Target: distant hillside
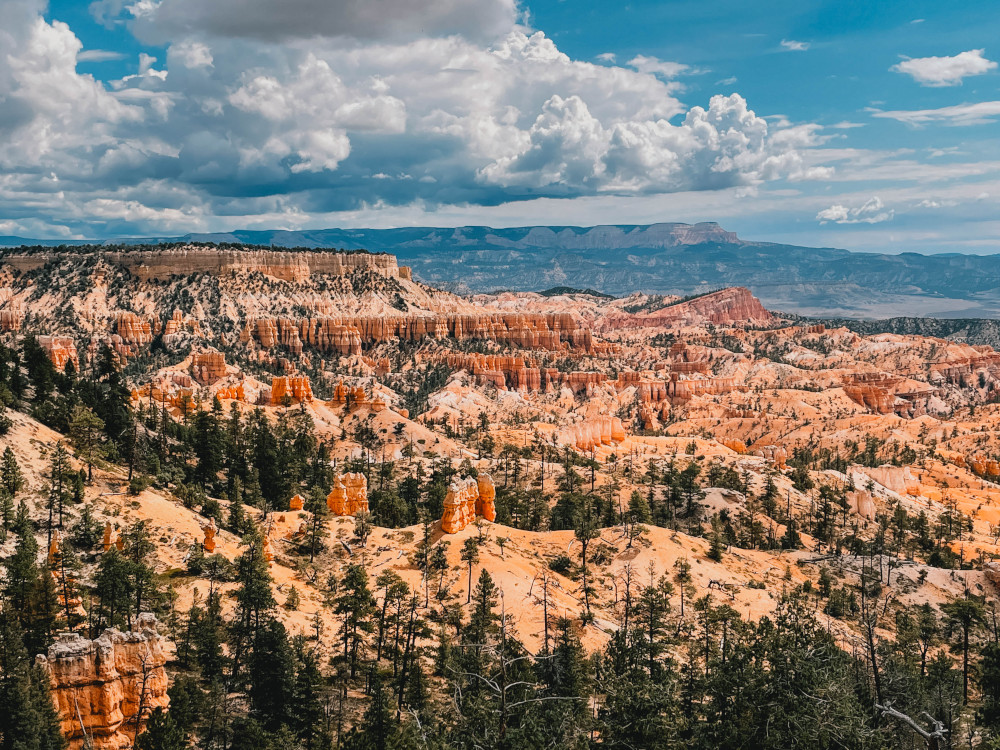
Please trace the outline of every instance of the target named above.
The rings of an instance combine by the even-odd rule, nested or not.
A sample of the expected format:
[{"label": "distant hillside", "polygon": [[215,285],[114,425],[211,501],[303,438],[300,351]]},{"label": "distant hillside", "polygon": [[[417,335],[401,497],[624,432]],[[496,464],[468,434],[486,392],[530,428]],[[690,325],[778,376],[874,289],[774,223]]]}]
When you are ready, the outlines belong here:
[{"label": "distant hillside", "polygon": [[[713,223],[689,224],[664,223],[649,225],[621,225],[589,227],[543,226],[497,229],[487,227],[311,230],[307,231],[238,231],[221,234],[194,234],[168,241],[230,242],[287,247],[352,248],[393,253],[420,281],[457,292],[480,292],[498,289],[541,290],[564,286],[622,296],[635,291],[681,295],[728,286],[747,286],[770,308],[823,317],[882,318],[905,316],[933,316],[947,318],[1000,318],[1000,256],[878,254],[747,241]],[[0,246],[36,242],[19,238],[0,238]],[[153,243],[169,239],[145,238],[122,242]]]},{"label": "distant hillside", "polygon": [[1000,349],[1000,320],[982,319],[952,319],[904,317],[877,320],[861,319],[807,319],[816,322],[821,322],[830,327],[845,327],[860,334],[867,335],[886,333],[944,338],[955,341],[975,345],[986,345]]}]

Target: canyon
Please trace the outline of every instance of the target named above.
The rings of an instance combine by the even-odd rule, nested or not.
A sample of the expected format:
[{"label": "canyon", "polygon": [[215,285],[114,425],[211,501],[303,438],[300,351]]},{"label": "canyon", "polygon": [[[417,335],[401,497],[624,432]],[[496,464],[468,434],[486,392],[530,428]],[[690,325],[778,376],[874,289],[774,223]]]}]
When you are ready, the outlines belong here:
[{"label": "canyon", "polygon": [[[694,595],[719,597],[752,621],[776,614],[791,587],[817,587],[836,563],[838,587],[852,585],[862,550],[875,543],[884,518],[925,519],[929,535],[960,519],[962,531],[927,551],[908,536],[912,556],[883,584],[893,615],[928,600],[941,607],[971,590],[993,596],[1000,520],[1000,355],[989,347],[941,337],[857,330],[771,311],[745,286],[678,297],[637,293],[615,298],[564,288],[548,294],[508,291],[464,296],[418,283],[393,256],[192,248],[81,253],[74,262],[30,264],[36,253],[20,253],[0,271],[0,335],[10,348],[34,342],[55,394],[84,378],[120,382],[139,440],[155,458],[126,467],[127,443],[99,456],[71,513],[93,512],[96,535],[90,549],[56,527],[47,539],[48,462],[58,442],[70,448],[74,475],[86,466],[81,434],[58,434],[57,410],[32,407],[33,381],[5,439],[25,469],[32,517],[54,571],[67,551],[83,560],[79,569],[55,572],[57,604],[82,623],[94,615],[92,592],[61,600],[57,589],[91,588],[103,555],[128,552],[134,522],[149,524],[156,574],[172,588],[173,624],[209,590],[219,589],[227,615],[235,601],[233,581],[218,581],[198,565],[236,565],[249,543],[239,513],[256,529],[277,605],[275,617],[328,663],[341,653],[342,618],[328,584],[356,564],[366,567],[377,606],[385,605],[390,571],[417,593],[417,607],[470,613],[477,576],[486,571],[503,594],[505,611],[529,648],[537,649],[554,620],[539,605],[540,587],[586,649],[602,649],[615,635],[628,576],[670,576],[690,560]],[[165,688],[180,674],[169,643],[184,631],[141,615],[130,632],[113,629],[61,634],[41,658],[70,746],[125,749],[155,708],[169,709]],[[857,616],[824,615],[824,627],[848,644],[859,635]],[[242,455],[248,474],[229,484],[230,456],[251,443],[262,452]],[[678,624],[680,591],[666,596]],[[700,237],[677,231],[674,249]],[[348,698],[362,716],[363,689]],[[223,443],[218,464],[201,462]],[[274,442],[255,443],[266,425]],[[826,606],[811,592],[808,607]]]}]

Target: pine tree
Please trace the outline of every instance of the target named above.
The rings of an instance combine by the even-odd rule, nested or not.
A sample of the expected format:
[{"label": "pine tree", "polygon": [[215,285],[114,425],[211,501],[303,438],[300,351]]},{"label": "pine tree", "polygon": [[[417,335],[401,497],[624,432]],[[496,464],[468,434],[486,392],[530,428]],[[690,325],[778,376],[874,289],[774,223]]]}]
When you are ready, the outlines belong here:
[{"label": "pine tree", "polygon": [[271,590],[271,579],[263,549],[263,538],[257,529],[253,529],[242,539],[245,550],[238,560],[236,566],[237,572],[236,607],[231,625],[231,641],[232,667],[230,679],[233,683],[240,680],[244,656],[249,651],[252,656],[254,635],[277,606]]},{"label": "pine tree", "polygon": [[478,539],[474,537],[469,537],[464,541],[460,559],[468,565],[468,586],[467,603],[471,603],[472,589],[472,571],[473,567],[479,560],[479,546]]},{"label": "pine tree", "polygon": [[293,647],[296,669],[291,712],[291,726],[300,741],[307,750],[314,748],[330,748],[332,740],[324,726],[323,689],[324,680],[320,671],[316,653],[305,648],[304,639],[296,638]]},{"label": "pine tree", "polygon": [[344,740],[343,747],[347,750],[387,750],[396,746],[392,741],[397,730],[391,707],[390,697],[384,686],[383,678],[377,667],[373,666],[369,677],[370,694],[367,708],[359,728],[353,729]]},{"label": "pine tree", "polygon": [[375,601],[369,589],[367,572],[359,565],[353,564],[347,567],[341,586],[340,595],[336,598],[335,613],[342,617],[341,637],[343,642],[343,658],[350,666],[350,675],[352,679],[356,676],[357,665],[365,644],[365,636],[375,631],[372,616],[375,611]]},{"label": "pine tree", "polygon": [[116,627],[127,629],[135,614],[132,608],[133,598],[132,566],[122,552],[112,545],[109,551],[103,554],[99,561],[97,570],[94,576],[94,592],[97,602],[96,611],[91,613],[94,620],[94,629],[99,632],[108,627]]},{"label": "pine tree", "polygon": [[93,481],[93,466],[103,453],[103,444],[105,424],[103,420],[95,414],[93,410],[79,403],[72,412],[70,424],[70,435],[78,456],[83,458],[87,466],[88,483]]},{"label": "pine tree", "polygon": [[129,572],[134,603],[133,611],[137,615],[143,611],[144,605],[148,606],[156,595],[154,576],[150,558],[155,551],[155,546],[152,542],[147,526],[145,519],[137,521],[123,532],[124,552],[130,563]]},{"label": "pine tree", "polygon": [[321,553],[324,549],[327,530],[327,524],[329,513],[325,496],[320,487],[313,487],[307,495],[307,503],[305,508],[311,516],[303,544],[309,551],[309,561],[313,562],[317,554]]},{"label": "pine tree", "polygon": [[251,706],[251,715],[260,722],[266,730],[273,732],[291,721],[291,714],[295,676],[294,661],[285,626],[270,616],[254,634],[254,643],[247,666],[249,684],[248,695]]},{"label": "pine tree", "polygon": [[5,610],[0,613],[0,721],[0,750],[62,750],[67,746],[61,731],[61,725],[49,691],[49,677],[40,667],[36,666],[26,647],[17,621]]},{"label": "pine tree", "polygon": [[136,750],[185,750],[188,744],[182,730],[173,717],[172,712],[168,712],[161,708],[157,708],[149,717],[144,731],[136,738],[135,745]]},{"label": "pine tree", "polygon": [[7,446],[4,450],[0,463],[0,481],[10,497],[16,497],[17,493],[23,488],[25,480],[21,471],[15,455],[10,446]]}]

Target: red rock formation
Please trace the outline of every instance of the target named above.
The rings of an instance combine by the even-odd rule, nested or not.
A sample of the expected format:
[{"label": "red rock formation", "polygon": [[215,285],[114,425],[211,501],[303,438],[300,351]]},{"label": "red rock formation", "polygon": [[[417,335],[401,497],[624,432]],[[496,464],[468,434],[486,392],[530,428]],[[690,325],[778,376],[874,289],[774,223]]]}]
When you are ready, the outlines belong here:
[{"label": "red rock formation", "polygon": [[441,315],[432,313],[423,315],[315,318],[293,320],[285,318],[252,320],[246,323],[241,335],[243,342],[255,338],[264,349],[280,344],[299,354],[304,343],[321,351],[334,351],[347,355],[359,354],[364,343],[388,341],[392,339],[417,340],[426,337],[450,337],[458,340],[475,339],[495,341],[526,349],[562,350],[568,348],[590,351],[593,343],[591,331],[581,327],[570,313],[462,315]]},{"label": "red rock formation", "polygon": [[42,349],[46,351],[58,371],[63,371],[68,362],[72,362],[78,373],[80,369],[77,349],[73,339],[69,337],[47,336],[38,336],[37,340]]},{"label": "red rock formation", "polygon": [[367,512],[369,508],[367,493],[367,479],[365,475],[360,473],[346,473],[335,478],[332,489],[327,498],[327,506],[331,513],[340,516],[353,516],[362,511]]},{"label": "red rock formation", "polygon": [[360,512],[369,512],[369,505],[367,495],[367,477],[361,473],[353,473],[349,472],[342,475],[342,480],[345,486],[346,492],[346,509],[348,515],[355,515]]},{"label": "red rock formation", "polygon": [[19,331],[23,320],[23,314],[18,310],[6,309],[0,311],[0,330],[5,331]]},{"label": "red rock formation", "polygon": [[289,511],[298,511],[303,510],[304,504],[304,499],[300,494],[296,494],[289,500]]},{"label": "red rock formation", "polygon": [[478,515],[491,522],[495,521],[495,487],[491,477],[487,474],[480,474],[477,478],[469,477],[453,480],[446,495],[441,522],[442,532],[450,534],[457,533],[473,522]]},{"label": "red rock formation", "polygon": [[141,731],[149,714],[156,708],[166,708],[170,702],[167,694],[168,680],[164,667],[172,644],[157,632],[158,624],[154,615],[145,612],[137,618],[136,631],[124,633],[110,628],[95,640],[87,640],[78,633],[63,633],[38,661],[50,676],[53,700],[62,721],[62,732],[69,741],[71,750],[83,750],[86,746],[99,750],[121,750],[132,747],[137,726]]},{"label": "red rock formation", "polygon": [[139,346],[146,346],[153,340],[153,328],[150,322],[141,318],[133,312],[119,312],[116,321],[116,331],[124,343]]},{"label": "red rock formation", "polygon": [[972,472],[979,476],[994,479],[1000,476],[1000,462],[994,459],[977,454],[966,458],[965,463]]},{"label": "red rock formation", "polygon": [[630,329],[651,327],[660,328],[674,328],[697,325],[711,324],[728,326],[742,324],[759,325],[769,323],[773,318],[760,302],[747,288],[733,287],[706,294],[692,299],[667,306],[651,313],[632,315],[625,313],[607,316],[601,326],[602,330]]},{"label": "red rock formation", "polygon": [[882,414],[889,414],[894,412],[896,408],[896,397],[892,390],[902,382],[903,378],[885,373],[856,373],[845,377],[844,392],[854,401],[875,413]]},{"label": "red rock formation", "polygon": [[746,444],[742,440],[725,438],[720,441],[724,446],[737,453],[742,454],[746,452],[747,448]]},{"label": "red rock formation", "polygon": [[266,396],[269,404],[273,406],[283,405],[289,400],[294,403],[314,400],[308,376],[274,376],[270,389]]},{"label": "red rock formation", "polygon": [[738,385],[734,378],[680,379],[678,373],[671,373],[670,380],[667,384],[667,397],[672,404],[682,404],[699,395],[720,395],[740,390],[746,390],[746,386]]},{"label": "red rock formation", "polygon": [[851,510],[867,520],[874,520],[876,511],[874,500],[870,494],[866,490],[860,489],[847,492],[846,494]]},{"label": "red rock formation", "polygon": [[496,491],[494,483],[491,476],[485,473],[480,473],[477,478],[478,494],[475,511],[477,515],[482,517],[490,522],[494,522],[496,517],[495,502]]},{"label": "red rock formation", "polygon": [[211,553],[215,551],[217,544],[215,537],[218,529],[215,523],[214,519],[209,519],[207,523],[202,526],[202,530],[204,533],[203,547],[206,552]]},{"label": "red rock formation", "polygon": [[259,272],[271,277],[287,281],[301,281],[313,274],[344,275],[359,271],[371,271],[386,276],[405,279],[411,278],[409,268],[398,266],[395,256],[384,254],[321,252],[287,252],[260,250],[187,247],[187,248],[145,251],[130,251],[105,254],[107,259],[124,267],[143,281],[151,279],[165,280],[175,276],[204,273],[220,276],[235,273]]},{"label": "red rock formation", "polygon": [[327,505],[330,512],[335,515],[340,516],[348,515],[347,510],[347,495],[346,488],[341,478],[339,476],[334,479],[333,487],[327,497]]},{"label": "red rock formation", "polygon": [[223,353],[215,351],[196,352],[192,357],[191,369],[193,378],[202,385],[210,385],[225,377],[226,373],[225,357]]},{"label": "red rock formation", "polygon": [[784,469],[786,465],[787,455],[787,450],[783,447],[772,445],[763,445],[754,450],[754,455],[761,457],[775,464],[780,469]]},{"label": "red rock formation", "polygon": [[559,443],[566,445],[571,445],[581,451],[590,451],[603,445],[613,445],[625,440],[625,431],[620,418],[608,416],[600,416],[587,419],[582,422],[565,427],[559,431]]},{"label": "red rock formation", "polygon": [[1000,376],[1000,352],[986,351],[978,356],[950,360],[932,363],[931,368],[932,377],[941,378],[952,384],[963,386],[973,385],[976,379],[972,376],[978,371],[985,371],[995,377]]}]

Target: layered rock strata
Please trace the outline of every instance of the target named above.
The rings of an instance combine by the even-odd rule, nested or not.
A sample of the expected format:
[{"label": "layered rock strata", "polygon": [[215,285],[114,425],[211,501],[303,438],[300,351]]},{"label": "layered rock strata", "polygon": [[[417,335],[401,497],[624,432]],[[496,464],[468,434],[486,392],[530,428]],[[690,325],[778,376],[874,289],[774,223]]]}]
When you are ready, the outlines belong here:
[{"label": "layered rock strata", "polygon": [[85,639],[78,633],[63,633],[38,661],[50,676],[53,700],[62,721],[62,732],[69,742],[70,750],[82,750],[89,747],[98,750],[124,750],[133,746],[135,736],[153,710],[168,707],[166,663],[173,644],[158,633],[158,624],[154,614],[144,613],[137,618],[135,631],[124,632],[111,628],[94,640]]},{"label": "layered rock strata", "polygon": [[467,315],[428,314],[424,315],[309,318],[294,320],[285,317],[248,320],[241,333],[242,342],[255,340],[265,349],[280,345],[297,354],[306,346],[343,355],[359,354],[363,344],[394,339],[418,340],[426,337],[491,340],[525,349],[560,350],[571,348],[587,351],[592,350],[593,342],[591,329],[581,327],[570,313],[524,314],[499,314]]}]

